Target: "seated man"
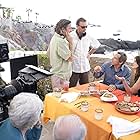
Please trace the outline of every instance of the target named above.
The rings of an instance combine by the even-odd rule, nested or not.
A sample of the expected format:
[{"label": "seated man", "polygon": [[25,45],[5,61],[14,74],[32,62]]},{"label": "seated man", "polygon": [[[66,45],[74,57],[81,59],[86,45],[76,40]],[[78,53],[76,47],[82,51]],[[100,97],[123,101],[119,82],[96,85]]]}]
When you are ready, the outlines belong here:
[{"label": "seated man", "polygon": [[94,69],[94,77],[96,78],[100,78],[103,74],[104,76],[104,78],[103,83],[109,85],[109,89],[107,90],[112,91],[116,89],[116,88],[119,89],[124,90],[124,88],[123,83],[119,80],[115,78],[115,75],[122,77],[126,77],[125,78],[128,84],[130,84],[130,81],[131,71],[129,67],[125,65],[125,63],[127,59],[127,57],[125,53],[121,52],[117,52],[113,57],[111,62],[104,63],[100,68],[100,66],[96,66]]},{"label": "seated man", "polygon": [[43,103],[39,97],[35,94],[29,93],[20,93],[14,97],[10,103],[9,110],[8,109],[9,118],[5,120],[4,121],[1,125],[0,128],[0,139],[3,140],[39,140],[41,134],[42,126],[38,123],[39,121],[41,112],[43,107]]},{"label": "seated man", "polygon": [[85,137],[87,132],[86,128],[84,124],[80,119],[78,116],[74,115],[69,115],[67,116],[62,116],[57,119],[54,126],[53,130],[53,134],[54,140],[85,140]]}]

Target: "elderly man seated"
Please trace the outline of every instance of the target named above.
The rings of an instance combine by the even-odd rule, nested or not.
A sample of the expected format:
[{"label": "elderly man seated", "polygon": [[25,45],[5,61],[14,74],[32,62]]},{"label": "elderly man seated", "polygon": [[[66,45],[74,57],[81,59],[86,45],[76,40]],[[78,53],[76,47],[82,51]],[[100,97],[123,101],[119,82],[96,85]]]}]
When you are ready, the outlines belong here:
[{"label": "elderly man seated", "polygon": [[101,66],[96,66],[94,69],[94,77],[96,78],[100,78],[103,74],[104,76],[104,78],[103,83],[109,85],[109,89],[107,90],[112,91],[116,89],[116,88],[119,89],[124,90],[124,88],[123,83],[119,80],[115,78],[115,74],[116,75],[120,77],[125,77],[126,80],[129,85],[130,83],[130,81],[131,71],[129,67],[125,65],[125,63],[127,59],[127,57],[125,53],[121,52],[117,52],[116,55],[115,53],[112,59],[112,62],[109,62],[105,63]]},{"label": "elderly man seated", "polygon": [[9,118],[7,119],[1,124],[0,129],[0,139],[3,140],[39,140],[41,134],[42,126],[39,125],[40,116],[43,106],[43,104],[39,97],[35,94],[29,93],[20,93],[14,97],[10,103],[9,110],[8,109]]},{"label": "elderly man seated", "polygon": [[54,126],[53,130],[53,134],[54,140],[84,140],[87,132],[86,128],[84,124],[80,119],[78,116],[74,115],[70,115],[66,116],[62,116],[57,119]]}]

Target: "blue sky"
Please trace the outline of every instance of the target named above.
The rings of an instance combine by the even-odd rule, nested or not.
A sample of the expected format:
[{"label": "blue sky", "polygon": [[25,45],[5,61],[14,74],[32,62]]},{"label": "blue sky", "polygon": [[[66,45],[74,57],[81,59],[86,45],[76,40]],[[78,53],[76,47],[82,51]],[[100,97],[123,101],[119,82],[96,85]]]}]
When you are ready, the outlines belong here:
[{"label": "blue sky", "polygon": [[32,22],[33,21],[35,21],[35,12],[39,12],[38,21],[41,22],[48,24],[56,24],[56,22],[62,18],[69,18],[72,20],[72,24],[75,25],[75,22],[77,18],[82,17],[86,18],[89,22],[95,24],[99,24],[103,27],[108,29],[109,30],[114,30],[114,32],[118,30],[122,30],[124,32],[129,32],[128,35],[131,33],[131,36],[134,37],[134,35],[132,36],[134,33],[136,37],[140,36],[138,32],[140,27],[140,17],[139,19],[140,7],[139,9],[140,1],[138,0],[39,0],[34,1],[32,0],[1,0],[0,3],[4,6],[10,7],[15,9],[15,11],[14,16],[21,15],[22,19],[27,20],[27,17],[26,8],[30,8],[34,11],[30,14]]}]

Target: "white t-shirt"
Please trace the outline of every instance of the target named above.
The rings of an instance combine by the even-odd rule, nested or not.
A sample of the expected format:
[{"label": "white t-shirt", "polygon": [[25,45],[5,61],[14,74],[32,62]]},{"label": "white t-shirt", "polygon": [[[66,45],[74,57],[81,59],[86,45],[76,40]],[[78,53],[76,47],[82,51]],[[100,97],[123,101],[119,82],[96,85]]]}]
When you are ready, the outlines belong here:
[{"label": "white t-shirt", "polygon": [[90,48],[94,48],[96,49],[100,46],[100,42],[97,40],[93,38],[87,34],[85,35],[87,36],[82,37],[81,40],[79,38],[76,32],[77,31],[73,31],[71,34],[71,35],[73,39],[73,58],[72,67],[72,71],[76,73],[81,73],[88,72],[90,70],[90,66],[88,58],[87,59],[88,53]]}]

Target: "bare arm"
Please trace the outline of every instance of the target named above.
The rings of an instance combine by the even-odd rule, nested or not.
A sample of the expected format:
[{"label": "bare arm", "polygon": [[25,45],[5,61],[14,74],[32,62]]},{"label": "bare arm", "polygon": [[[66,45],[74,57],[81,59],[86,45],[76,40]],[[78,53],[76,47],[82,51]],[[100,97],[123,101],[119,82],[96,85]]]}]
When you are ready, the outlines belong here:
[{"label": "bare arm", "polygon": [[121,80],[127,93],[129,94],[133,94],[137,93],[140,88],[140,77],[135,84],[131,87],[130,87],[124,77],[119,77],[116,75],[115,74],[116,79]]},{"label": "bare arm", "polygon": [[139,78],[133,86],[132,85],[131,92],[135,94],[136,93],[138,93],[138,91],[140,88],[140,76]]},{"label": "bare arm", "polygon": [[91,50],[90,48],[89,53],[90,55],[94,53],[100,46],[101,45],[99,41],[98,40],[91,37],[90,36],[91,42],[90,41],[90,46]]},{"label": "bare arm", "polygon": [[97,49],[93,48],[88,52],[89,55],[93,54],[96,50]]}]

